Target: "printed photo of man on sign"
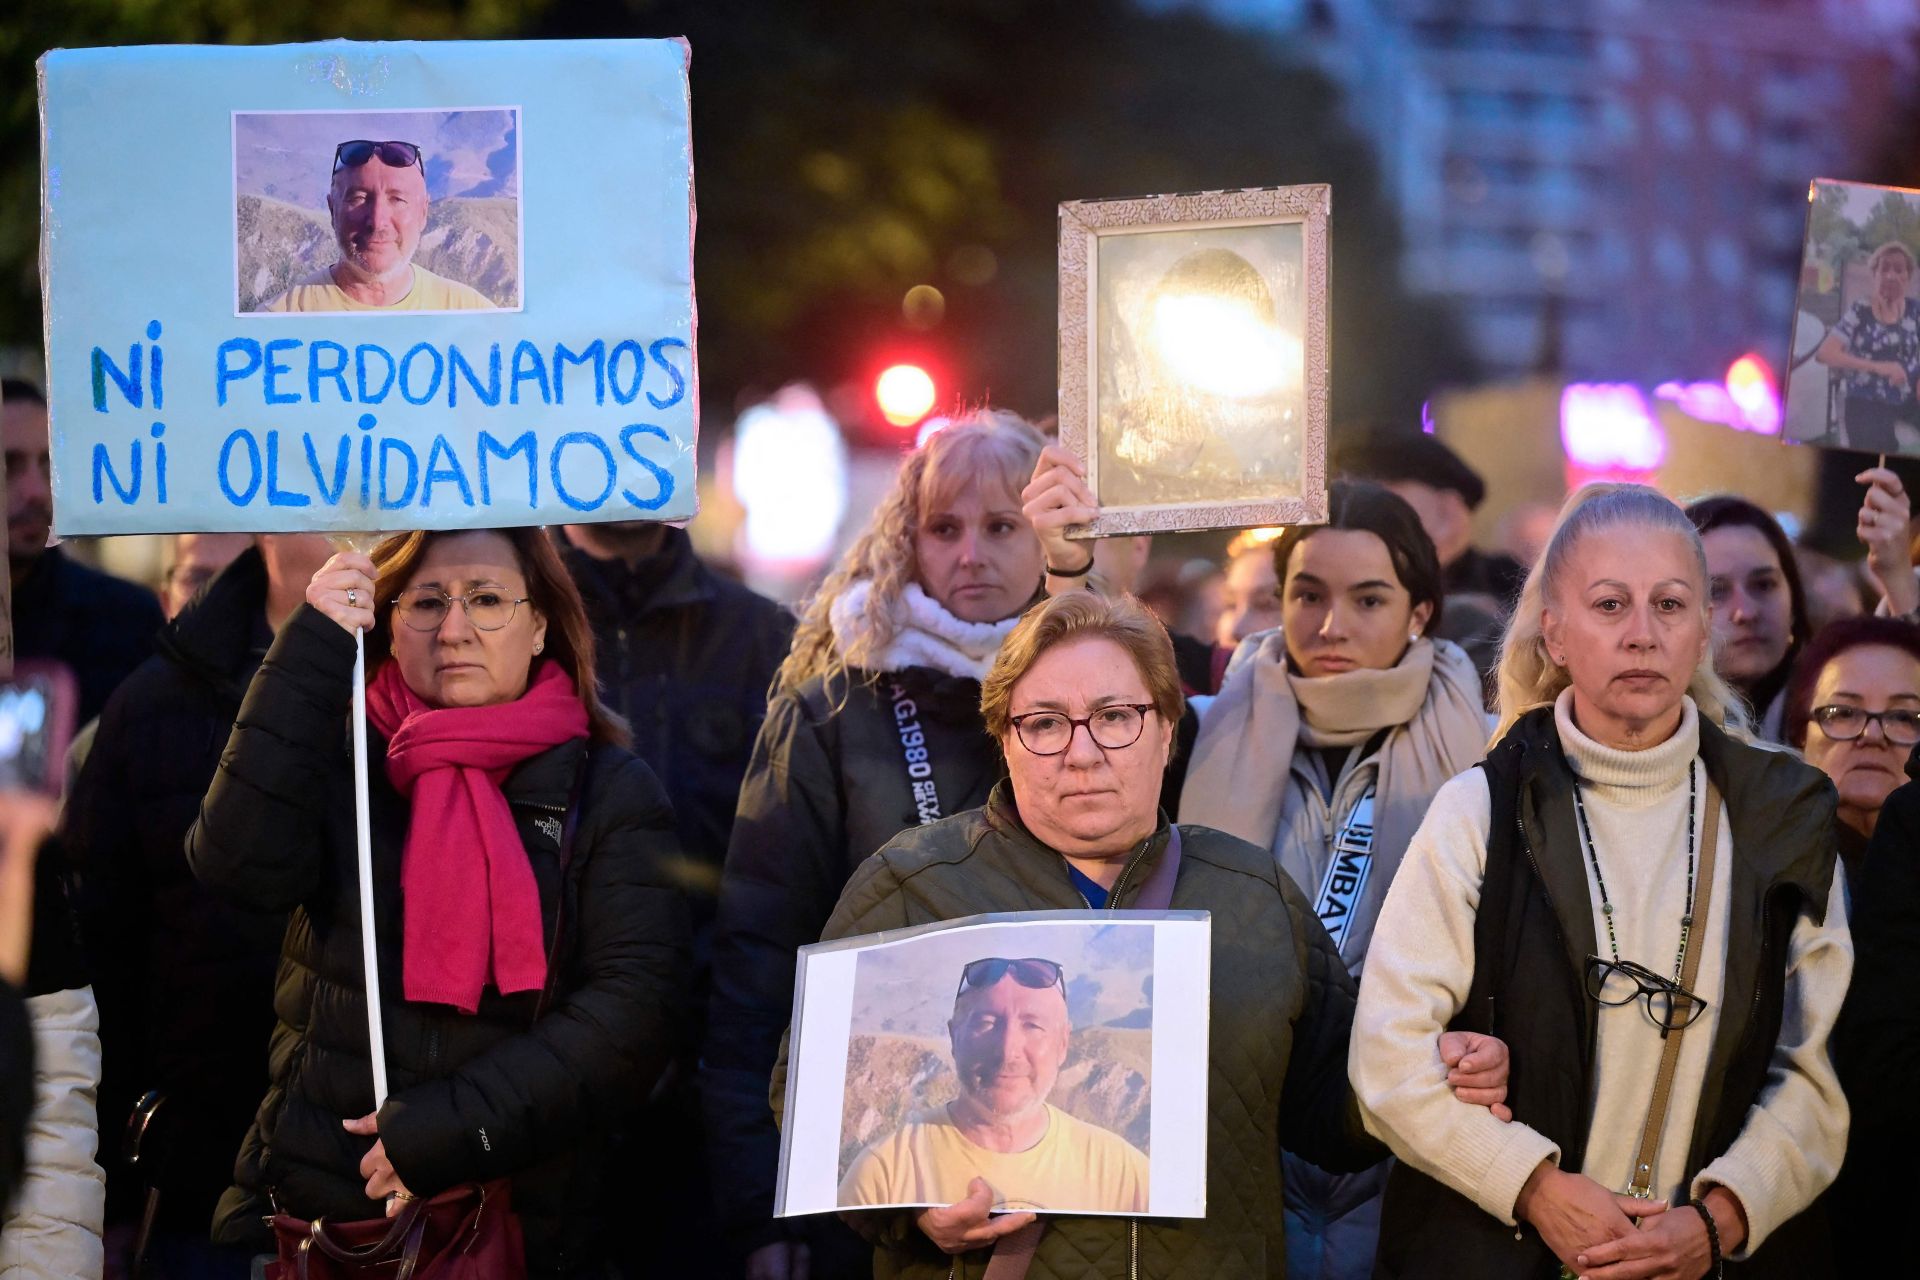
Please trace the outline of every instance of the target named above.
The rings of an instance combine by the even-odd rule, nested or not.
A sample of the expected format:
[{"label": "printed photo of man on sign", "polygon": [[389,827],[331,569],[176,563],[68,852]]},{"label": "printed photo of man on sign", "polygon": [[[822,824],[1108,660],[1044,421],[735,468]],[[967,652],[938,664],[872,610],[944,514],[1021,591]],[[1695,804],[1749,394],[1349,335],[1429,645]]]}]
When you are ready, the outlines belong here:
[{"label": "printed photo of man on sign", "polygon": [[237,312],[426,312],[518,310],[520,277],[518,111],[504,108],[444,112],[235,114],[234,138]]},{"label": "printed photo of man on sign", "polygon": [[[985,1177],[991,1187],[1009,1189],[994,1208],[1043,1210],[1061,1204],[1101,1203],[1129,1213],[1146,1211],[1149,1166],[1146,1155],[1114,1131],[1077,1118],[1050,1102],[1073,1038],[1063,966],[1050,959],[988,957],[963,965],[948,1029],[957,1094],[945,1104],[913,1112],[901,1126],[860,1152],[840,1187],[842,1207],[905,1203],[949,1204],[966,1198],[972,1177]],[[1144,1101],[1136,1123],[1142,1132],[1148,1128]]]}]

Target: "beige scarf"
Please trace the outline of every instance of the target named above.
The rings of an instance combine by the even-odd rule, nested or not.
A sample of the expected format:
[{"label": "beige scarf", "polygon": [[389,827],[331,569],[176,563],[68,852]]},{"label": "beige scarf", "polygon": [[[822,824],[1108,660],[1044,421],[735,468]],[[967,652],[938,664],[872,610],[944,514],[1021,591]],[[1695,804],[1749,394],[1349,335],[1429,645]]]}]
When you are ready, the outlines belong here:
[{"label": "beige scarf", "polygon": [[[1466,654],[1450,641],[1414,641],[1394,668],[1360,670],[1312,679],[1291,674],[1282,637],[1276,630],[1259,639],[1253,652],[1234,669],[1200,725],[1180,802],[1180,820],[1220,829],[1272,850],[1291,782],[1291,765],[1296,746],[1354,746],[1365,742],[1384,729],[1391,729],[1382,745],[1374,806],[1374,867],[1360,911],[1368,926],[1406,848],[1440,786],[1482,758],[1490,728],[1481,702],[1479,674]],[[1350,936],[1349,953],[1366,941]],[[1316,894],[1319,885],[1302,885],[1308,895]]]}]

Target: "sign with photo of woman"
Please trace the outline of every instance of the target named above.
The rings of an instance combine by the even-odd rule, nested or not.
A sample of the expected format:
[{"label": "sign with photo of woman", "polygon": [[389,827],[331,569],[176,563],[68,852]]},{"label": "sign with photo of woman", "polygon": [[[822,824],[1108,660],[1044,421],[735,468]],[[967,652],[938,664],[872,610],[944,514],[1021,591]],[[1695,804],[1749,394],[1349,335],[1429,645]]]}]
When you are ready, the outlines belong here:
[{"label": "sign with photo of woman", "polygon": [[1811,186],[1785,405],[1785,440],[1881,454],[1920,454],[1920,268],[1920,191],[1818,179]]}]

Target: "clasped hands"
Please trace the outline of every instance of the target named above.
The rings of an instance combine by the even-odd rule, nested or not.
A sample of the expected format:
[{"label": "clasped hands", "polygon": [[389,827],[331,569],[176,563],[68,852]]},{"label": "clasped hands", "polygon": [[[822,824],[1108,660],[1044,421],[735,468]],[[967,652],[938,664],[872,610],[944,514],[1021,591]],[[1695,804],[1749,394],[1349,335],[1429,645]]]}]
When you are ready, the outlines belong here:
[{"label": "clasped hands", "polygon": [[[1508,1048],[1502,1040],[1475,1032],[1443,1032],[1438,1041],[1441,1063],[1448,1069],[1447,1082],[1457,1098],[1471,1105],[1488,1107],[1503,1123],[1513,1118],[1505,1103],[1509,1066]],[[922,1232],[945,1253],[958,1254],[989,1246],[1032,1223],[1037,1216],[1030,1212],[1005,1213],[996,1218],[990,1214],[995,1192],[984,1179],[975,1176],[969,1184],[967,1197],[951,1205],[924,1209],[914,1219]]]},{"label": "clasped hands", "polygon": [[[1712,1269],[1712,1250],[1706,1226],[1695,1209],[1613,1193],[1585,1175],[1562,1171],[1550,1161],[1543,1161],[1529,1178],[1515,1203],[1515,1218],[1534,1227],[1561,1262],[1583,1280],[1698,1280]],[[1745,1242],[1748,1227],[1738,1199],[1721,1187],[1711,1188],[1703,1199],[1718,1228],[1723,1256],[1735,1253]]]}]

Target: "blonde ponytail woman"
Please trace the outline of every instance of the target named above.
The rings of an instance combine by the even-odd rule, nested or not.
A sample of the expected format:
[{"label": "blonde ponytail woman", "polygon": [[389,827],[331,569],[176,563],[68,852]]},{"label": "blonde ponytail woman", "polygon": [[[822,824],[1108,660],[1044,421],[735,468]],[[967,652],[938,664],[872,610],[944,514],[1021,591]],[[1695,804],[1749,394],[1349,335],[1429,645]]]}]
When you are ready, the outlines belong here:
[{"label": "blonde ponytail woman", "polygon": [[[1387,1190],[1376,1276],[1408,1276],[1578,1274],[1596,1280],[1694,1280],[1736,1260],[1749,1277],[1830,1274],[1829,1245],[1810,1205],[1833,1179],[1845,1150],[1847,1109],[1826,1046],[1848,982],[1852,953],[1835,865],[1833,792],[1822,776],[1793,757],[1743,741],[1740,703],[1712,671],[1708,574],[1699,536],[1680,508],[1645,486],[1590,486],[1572,497],[1516,608],[1499,669],[1499,730],[1487,760],[1439,790],[1381,910],[1359,1001],[1349,1067],[1369,1128],[1401,1157]],[[1514,1060],[1510,1125],[1453,1102],[1432,1046],[1439,1028],[1481,1031],[1508,1041]]]}]

